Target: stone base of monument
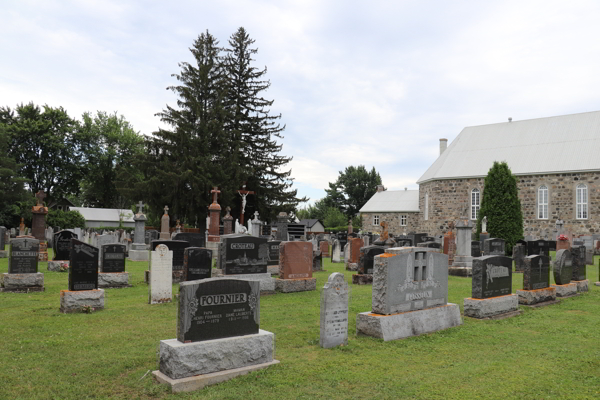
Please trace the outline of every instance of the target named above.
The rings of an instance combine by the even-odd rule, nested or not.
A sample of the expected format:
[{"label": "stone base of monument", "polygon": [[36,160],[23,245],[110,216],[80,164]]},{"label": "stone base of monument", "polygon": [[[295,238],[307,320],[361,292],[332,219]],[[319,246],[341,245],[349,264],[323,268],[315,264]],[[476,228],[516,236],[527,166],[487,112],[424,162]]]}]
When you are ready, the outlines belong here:
[{"label": "stone base of monument", "polygon": [[287,293],[307,291],[312,291],[316,290],[316,278],[300,278],[298,279],[275,279],[275,288],[277,292]]},{"label": "stone base of monument", "polygon": [[99,272],[98,275],[98,286],[101,288],[116,288],[133,287],[129,283],[129,272],[113,273],[109,273]]},{"label": "stone base of monument", "polygon": [[207,249],[212,250],[212,258],[214,259],[218,259],[219,253],[219,241],[215,242],[207,241],[206,246]]},{"label": "stone base of monument", "polygon": [[596,286],[600,286],[600,282],[596,282],[595,285]]},{"label": "stone base of monument", "polygon": [[550,286],[556,288],[556,293],[557,297],[561,297],[562,298],[576,296],[577,294],[577,286],[578,285],[573,282],[570,283],[565,285],[557,285],[553,284]]},{"label": "stone base of monument", "polygon": [[227,275],[217,274],[218,269],[213,270],[215,273],[215,278],[232,279],[238,279],[252,281],[260,281],[260,290],[261,294],[274,294],[276,289],[275,288],[275,281],[277,280],[272,278],[270,273],[248,274],[231,275]]},{"label": "stone base of monument", "polygon": [[356,329],[357,333],[378,338],[382,338],[385,342],[434,332],[457,326],[462,325],[459,306],[457,304],[449,303],[445,305],[433,308],[390,315],[375,314],[370,312],[358,313],[356,321]]},{"label": "stone base of monument", "polygon": [[3,273],[1,277],[2,278],[0,291],[5,292],[14,292],[23,293],[44,291],[44,274],[39,272],[37,273],[11,274],[7,273]]},{"label": "stone base of monument", "polygon": [[353,271],[358,271],[358,263],[346,263],[346,270]]},{"label": "stone base of monument", "polygon": [[464,301],[464,315],[469,317],[481,319],[502,319],[518,315],[522,312],[518,309],[519,301],[517,294],[512,294],[508,295],[500,296],[485,299],[465,298]]},{"label": "stone base of monument", "polygon": [[149,251],[147,250],[135,250],[131,249],[128,253],[129,257],[128,258],[132,261],[148,261],[149,259]]},{"label": "stone base of monument", "polygon": [[259,329],[257,334],[233,337],[188,343],[183,343],[175,339],[161,341],[159,348],[159,371],[153,371],[153,375],[159,382],[169,384],[173,392],[183,392],[197,390],[206,386],[226,381],[240,375],[265,368],[280,362],[273,359],[275,351],[275,337],[273,333]]},{"label": "stone base of monument", "polygon": [[0,258],[7,258],[8,256],[8,251],[2,250],[0,250]]},{"label": "stone base of monument", "polygon": [[95,311],[104,310],[104,289],[97,289],[95,290],[72,291],[66,290],[61,290],[60,295],[60,307],[59,311],[63,313],[72,313],[83,312],[82,308],[85,306],[91,306]]},{"label": "stone base of monument", "polygon": [[549,287],[540,289],[532,290],[517,290],[516,295],[518,296],[519,304],[524,305],[532,305],[541,303],[552,302],[556,301],[556,289],[553,287]]},{"label": "stone base of monument", "polygon": [[272,275],[279,275],[279,265],[275,265],[271,266],[267,266],[267,272]]},{"label": "stone base of monument", "polygon": [[352,277],[352,282],[353,284],[362,285],[372,285],[373,281],[373,275],[371,274],[353,274]]},{"label": "stone base of monument", "polygon": [[575,281],[571,281],[571,283],[575,283],[577,286],[577,292],[588,292],[589,288],[589,280],[585,279],[587,280]]},{"label": "stone base of monument", "polygon": [[70,261],[66,260],[58,260],[56,261],[48,261],[48,263],[47,270],[53,272],[68,272],[68,269],[61,270],[61,265],[65,264],[69,266]]},{"label": "stone base of monument", "polygon": [[472,267],[466,267],[458,266],[452,265],[454,266],[449,267],[448,272],[449,275],[467,277],[472,276]]}]

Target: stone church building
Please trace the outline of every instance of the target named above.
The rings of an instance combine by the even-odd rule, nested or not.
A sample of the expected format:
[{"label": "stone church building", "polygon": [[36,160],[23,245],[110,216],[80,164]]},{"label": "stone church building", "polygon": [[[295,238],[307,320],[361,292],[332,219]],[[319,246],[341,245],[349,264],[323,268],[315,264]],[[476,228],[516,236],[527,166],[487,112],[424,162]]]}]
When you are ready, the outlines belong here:
[{"label": "stone church building", "polygon": [[464,128],[454,141],[446,148],[447,139],[440,139],[440,156],[418,180],[418,201],[411,197],[412,204],[404,203],[399,211],[391,211],[395,206],[389,203],[386,208],[379,206],[386,193],[398,193],[403,191],[378,191],[360,211],[364,230],[376,232],[374,221],[389,220],[391,233],[402,233],[402,227],[395,228],[394,222],[406,214],[411,223],[406,231],[418,231],[436,235],[446,233],[450,222],[465,216],[473,220],[477,218],[484,189],[484,178],[495,161],[505,161],[517,178],[524,223],[524,235],[537,237],[552,236],[557,218],[564,221],[563,229],[576,235],[600,233],[600,111],[519,121],[515,121]]}]

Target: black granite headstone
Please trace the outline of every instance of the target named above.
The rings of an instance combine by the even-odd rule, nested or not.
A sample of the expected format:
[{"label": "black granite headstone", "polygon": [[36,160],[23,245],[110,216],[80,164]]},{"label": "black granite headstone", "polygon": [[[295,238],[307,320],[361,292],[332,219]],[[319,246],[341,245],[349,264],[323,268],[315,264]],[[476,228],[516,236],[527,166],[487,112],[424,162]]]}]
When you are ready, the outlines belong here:
[{"label": "black granite headstone", "polygon": [[223,269],[225,275],[238,274],[254,274],[267,272],[267,264],[269,257],[269,249],[267,239],[245,235],[225,235],[221,237],[220,252],[219,256],[220,260],[219,267]]},{"label": "black granite headstone", "polygon": [[205,236],[199,233],[181,232],[183,233],[177,233],[173,236],[173,240],[178,240],[185,241],[189,242],[190,247],[206,247]]},{"label": "black granite headstone", "polygon": [[71,239],[77,239],[78,237],[75,233],[67,230],[63,230],[54,234],[53,239],[53,245],[54,255],[53,260],[65,261],[69,259],[70,255],[70,251]]},{"label": "black granite headstone", "polygon": [[385,248],[382,246],[377,246],[373,245],[360,248],[358,267],[358,274],[373,274],[374,257],[385,252]]},{"label": "black granite headstone", "polygon": [[269,251],[269,257],[267,265],[278,265],[279,263],[279,246],[281,242],[282,241],[268,241]]},{"label": "black granite headstone", "polygon": [[570,250],[563,249],[556,252],[556,259],[554,265],[553,272],[555,283],[559,285],[565,285],[571,282],[572,274],[572,258]]},{"label": "black granite headstone", "polygon": [[473,259],[472,270],[472,297],[482,299],[512,294],[512,259],[509,257],[491,255],[493,256],[485,256]]},{"label": "black granite headstone", "polygon": [[125,272],[125,256],[126,246],[119,244],[106,244],[101,246],[101,255],[102,259],[101,266],[102,272],[107,273],[118,273]]},{"label": "black granite headstone", "polygon": [[167,246],[170,251],[173,251],[173,259],[172,261],[173,271],[183,271],[184,265],[184,249],[190,246],[189,242],[185,241],[177,240],[153,240],[151,243],[151,249],[154,250],[158,245],[163,244]]},{"label": "black granite headstone", "polygon": [[537,240],[533,241],[527,241],[527,255],[531,256],[534,255],[543,255],[549,258],[550,252],[550,242],[545,240]]},{"label": "black granite headstone", "polygon": [[586,279],[586,258],[585,260],[586,252],[586,247],[582,245],[578,246],[571,246],[572,268],[572,274],[571,281],[580,281]]},{"label": "black granite headstone", "polygon": [[212,271],[212,251],[208,249],[199,247],[189,247],[184,250],[184,261],[185,281],[189,281],[210,278]]},{"label": "black granite headstone", "polygon": [[505,255],[505,240],[498,238],[491,238],[483,241],[483,250],[485,256],[490,256],[494,255],[503,256]]},{"label": "black granite headstone", "polygon": [[11,240],[10,244],[9,259],[9,273],[13,274],[34,273],[38,273],[38,262],[39,240],[32,238],[17,238]]},{"label": "black granite headstone", "polygon": [[99,249],[76,239],[71,239],[71,246],[69,273],[68,285],[70,291],[89,290],[93,290],[98,288],[98,271]]},{"label": "black granite headstone", "polygon": [[535,290],[549,287],[550,283],[550,261],[549,257],[542,255],[532,255],[524,258],[523,283],[523,290]]},{"label": "black granite headstone", "polygon": [[2,226],[0,226],[0,251],[4,251],[5,249],[5,241],[6,231],[6,227]]},{"label": "black granite headstone", "polygon": [[231,279],[210,278],[205,280],[184,282],[180,284],[177,332],[177,339],[184,343],[255,334],[259,332],[260,288],[260,282]]},{"label": "black granite headstone", "polygon": [[471,256],[474,257],[481,257],[481,242],[472,240],[471,243]]}]

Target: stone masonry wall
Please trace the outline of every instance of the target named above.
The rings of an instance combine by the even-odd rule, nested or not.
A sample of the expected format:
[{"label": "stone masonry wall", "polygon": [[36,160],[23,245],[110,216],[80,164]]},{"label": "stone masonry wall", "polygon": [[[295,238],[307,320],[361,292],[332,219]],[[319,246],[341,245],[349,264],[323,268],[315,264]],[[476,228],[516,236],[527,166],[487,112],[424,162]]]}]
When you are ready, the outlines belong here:
[{"label": "stone masonry wall", "polygon": [[[563,229],[576,235],[592,234],[600,232],[600,172],[588,172],[584,173],[573,173],[517,176],[519,193],[524,221],[524,235],[543,236],[547,233],[550,240],[554,229],[555,223],[558,218],[564,221]],[[420,185],[419,192],[419,206],[420,210],[418,218],[419,223],[414,230],[432,235],[444,234],[448,229],[448,223],[455,220],[464,215],[470,216],[470,197],[472,188],[479,188],[481,201],[483,198],[484,178],[471,178],[469,179],[455,179],[431,181]],[[588,200],[588,218],[584,220],[576,220],[576,205],[575,200],[576,186],[581,183],[587,184]],[[548,219],[537,219],[537,190],[542,185],[546,185],[548,189]],[[429,220],[424,220],[425,200],[425,193],[429,193]]]},{"label": "stone masonry wall", "polygon": [[[379,222],[388,221],[388,233],[399,235],[417,230],[419,225],[419,213],[413,212],[406,212],[402,213],[398,212],[384,213],[371,212],[367,213],[361,213],[362,225],[362,230],[367,232],[380,233],[384,230],[381,226],[373,224],[373,216],[376,215],[380,216]],[[407,217],[406,226],[401,226],[401,215],[406,215]]]}]

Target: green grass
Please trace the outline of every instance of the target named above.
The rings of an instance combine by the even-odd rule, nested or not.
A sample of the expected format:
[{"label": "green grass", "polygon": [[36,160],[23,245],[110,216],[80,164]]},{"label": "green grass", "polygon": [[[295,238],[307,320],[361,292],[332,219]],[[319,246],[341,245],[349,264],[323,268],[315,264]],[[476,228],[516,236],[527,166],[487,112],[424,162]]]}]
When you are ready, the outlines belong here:
[{"label": "green grass", "polygon": [[[166,386],[157,384],[147,372],[157,369],[157,352],[159,341],[176,337],[176,304],[147,305],[148,289],[142,278],[147,262],[127,262],[132,288],[106,290],[104,311],[87,314],[59,314],[59,291],[67,288],[68,273],[46,272],[46,263],[40,263],[40,271],[45,273],[46,292],[25,294],[0,293],[0,399],[261,399],[472,399],[596,399],[600,398],[600,288],[593,285],[598,279],[598,267],[587,266],[587,276],[591,283],[590,292],[555,305],[537,309],[523,308],[523,315],[499,321],[482,321],[465,318],[462,326],[427,335],[390,342],[355,335],[356,313],[370,310],[371,286],[351,286],[348,346],[326,349],[319,348],[319,314],[320,292],[330,272],[343,272],[350,282],[351,273],[343,270],[343,264],[331,264],[326,259],[324,266],[327,272],[315,273],[318,291],[261,296],[261,328],[276,334],[276,357],[281,364],[197,392],[177,395],[170,394]],[[449,277],[449,301],[462,306],[464,297],[470,297],[470,278]],[[522,274],[514,274],[513,291],[522,288]],[[7,259],[0,259],[0,272],[8,272]]]}]

